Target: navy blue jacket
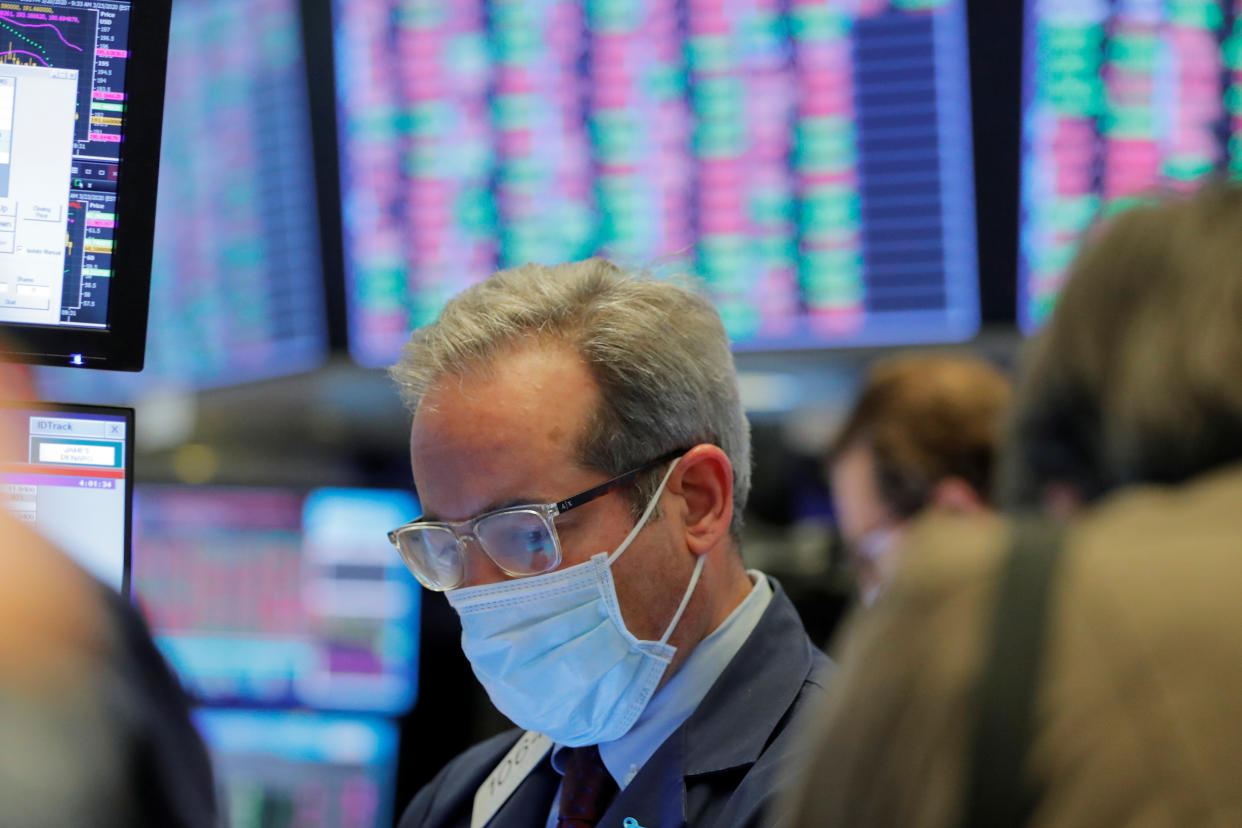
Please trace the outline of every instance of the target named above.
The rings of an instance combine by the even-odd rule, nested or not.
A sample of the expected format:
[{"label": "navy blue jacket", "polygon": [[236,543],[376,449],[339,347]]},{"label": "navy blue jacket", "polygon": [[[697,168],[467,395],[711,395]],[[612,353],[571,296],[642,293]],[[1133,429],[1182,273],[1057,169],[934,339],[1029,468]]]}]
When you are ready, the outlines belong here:
[{"label": "navy blue jacket", "polygon": [[[645,828],[757,826],[789,776],[784,763],[798,730],[790,725],[803,709],[813,709],[822,698],[829,662],[808,637],[794,607],[773,579],[774,594],[760,621],[692,715],[662,745],[614,801],[598,825],[602,828],[618,828],[627,816]],[[411,802],[400,823],[400,828],[469,828],[475,792],[522,734],[514,729],[475,746],[451,761]],[[544,828],[561,780],[546,756],[487,824],[489,828]]]}]

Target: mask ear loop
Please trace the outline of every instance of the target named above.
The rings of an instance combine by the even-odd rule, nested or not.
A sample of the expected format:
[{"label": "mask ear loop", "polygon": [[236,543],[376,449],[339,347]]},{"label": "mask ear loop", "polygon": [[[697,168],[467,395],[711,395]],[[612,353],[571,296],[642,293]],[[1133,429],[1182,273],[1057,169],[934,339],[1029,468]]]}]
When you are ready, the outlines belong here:
[{"label": "mask ear loop", "polygon": [[[653,512],[666,485],[677,464],[675,461],[669,468],[640,518],[631,531],[612,555],[606,560],[610,566],[628,547],[644,527]],[[684,613],[699,581],[706,559],[706,555],[700,555],[697,561],[690,581],[677,610],[669,626],[659,642],[661,645],[666,644],[670,636],[674,632]]]},{"label": "mask ear loop", "polygon": [[681,602],[668,628],[660,640],[659,644],[666,644],[671,635],[675,630],[695,590],[706,560],[706,555],[699,555],[688,586],[684,594]]},{"label": "mask ear loop", "polygon": [[677,464],[676,460],[670,466],[663,478],[657,490],[649,501],[643,513],[631,531],[613,553],[608,557],[607,562],[610,566],[623,553],[642,530],[656,507],[667,482]]}]

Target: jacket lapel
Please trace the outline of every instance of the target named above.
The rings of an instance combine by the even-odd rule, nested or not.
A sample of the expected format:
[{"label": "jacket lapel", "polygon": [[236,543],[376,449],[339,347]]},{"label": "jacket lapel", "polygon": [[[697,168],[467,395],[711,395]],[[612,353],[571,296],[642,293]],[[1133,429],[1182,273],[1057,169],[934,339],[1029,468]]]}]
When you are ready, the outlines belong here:
[{"label": "jacket lapel", "polygon": [[807,678],[828,661],[811,642],[793,605],[775,579],[770,579],[775,594],[756,628],[686,724],[686,776],[720,772],[753,764],[762,753],[800,693]]},{"label": "jacket lapel", "polygon": [[601,820],[600,825],[620,825],[626,817],[632,818],[643,828],[684,825],[686,788],[683,775],[684,759],[684,726],[673,733],[640,770],[630,784],[618,794]]},{"label": "jacket lapel", "polygon": [[[487,823],[492,826],[544,826],[555,803],[555,797],[561,781],[561,777],[552,766],[549,752],[541,761]],[[470,822],[467,816],[467,827]]]}]

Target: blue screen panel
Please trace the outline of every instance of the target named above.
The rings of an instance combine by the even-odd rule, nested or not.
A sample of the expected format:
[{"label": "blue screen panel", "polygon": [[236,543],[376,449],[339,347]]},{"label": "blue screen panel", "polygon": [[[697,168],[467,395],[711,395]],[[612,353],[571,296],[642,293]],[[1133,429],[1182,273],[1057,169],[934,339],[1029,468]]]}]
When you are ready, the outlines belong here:
[{"label": "blue screen panel", "polygon": [[304,58],[297,0],[177,0],[173,7],[154,246],[146,366],[139,376],[117,376],[57,367],[39,371],[43,395],[54,399],[114,402],[131,400],[154,386],[169,385],[179,389],[218,386],[296,372],[316,366],[325,358],[328,346]]},{"label": "blue screen panel", "polygon": [[138,487],[132,564],[134,591],[149,618],[160,646],[193,696],[215,704],[298,706],[400,715],[411,707],[416,697],[420,587],[405,568],[383,533],[418,514],[414,496],[401,492],[324,489],[306,495],[282,490],[172,487]]},{"label": "blue screen panel", "polygon": [[388,828],[393,824],[394,796],[398,735],[395,724],[381,719],[313,713],[199,709],[194,717],[211,753],[221,803],[233,828],[271,828],[276,825],[303,828]]},{"label": "blue screen panel", "polygon": [[300,684],[298,693],[303,702],[311,706],[352,708],[402,712],[413,705],[417,689],[418,614],[421,589],[385,537],[386,531],[414,518],[419,513],[416,499],[406,492],[339,489],[321,489],[310,492],[303,505],[303,548],[304,600],[314,622],[312,633],[321,644],[313,670]]},{"label": "blue screen panel", "polygon": [[957,340],[973,335],[979,318],[965,14],[961,0],[867,0],[853,4],[775,0],[599,0],[464,0],[455,3],[340,0],[333,3],[351,352],[362,365],[391,364],[411,330],[433,319],[448,297],[499,268],[533,262],[556,263],[602,253],[627,266],[698,276],[739,349],[768,349]]}]

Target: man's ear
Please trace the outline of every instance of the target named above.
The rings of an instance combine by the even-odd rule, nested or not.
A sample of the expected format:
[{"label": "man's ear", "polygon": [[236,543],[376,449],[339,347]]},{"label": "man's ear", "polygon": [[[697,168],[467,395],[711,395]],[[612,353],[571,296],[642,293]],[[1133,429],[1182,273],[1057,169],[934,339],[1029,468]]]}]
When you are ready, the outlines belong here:
[{"label": "man's ear", "polygon": [[683,519],[685,538],[688,548],[696,555],[706,554],[728,537],[733,511],[733,472],[730,461],[722,449],[712,444],[699,444],[682,456],[667,486],[669,492],[683,499],[685,506]]},{"label": "man's ear", "polygon": [[931,506],[954,514],[975,515],[988,511],[988,506],[975,488],[959,477],[948,477],[938,482],[933,489],[929,502]]}]

